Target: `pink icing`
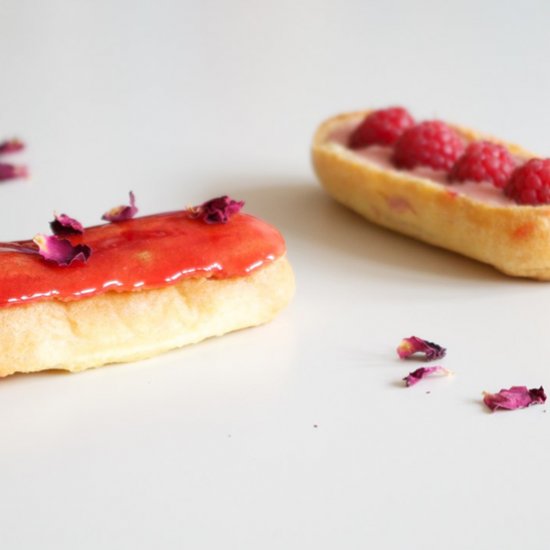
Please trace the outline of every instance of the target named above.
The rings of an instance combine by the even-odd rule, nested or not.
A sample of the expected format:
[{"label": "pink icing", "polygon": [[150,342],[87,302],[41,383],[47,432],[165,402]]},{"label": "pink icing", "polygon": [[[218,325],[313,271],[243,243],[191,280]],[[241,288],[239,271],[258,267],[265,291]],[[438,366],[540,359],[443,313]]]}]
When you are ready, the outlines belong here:
[{"label": "pink icing", "polygon": [[392,170],[398,173],[425,179],[444,185],[449,191],[483,202],[500,206],[510,206],[515,204],[512,200],[505,196],[501,189],[496,188],[490,183],[469,181],[462,183],[451,184],[447,181],[446,172],[425,167],[418,167],[413,169],[399,170],[391,162],[392,147],[373,145],[360,149],[349,150],[348,145],[349,136],[361,119],[344,122],[329,135],[328,141],[339,144],[355,155],[359,159],[364,162],[375,165],[385,170]]}]

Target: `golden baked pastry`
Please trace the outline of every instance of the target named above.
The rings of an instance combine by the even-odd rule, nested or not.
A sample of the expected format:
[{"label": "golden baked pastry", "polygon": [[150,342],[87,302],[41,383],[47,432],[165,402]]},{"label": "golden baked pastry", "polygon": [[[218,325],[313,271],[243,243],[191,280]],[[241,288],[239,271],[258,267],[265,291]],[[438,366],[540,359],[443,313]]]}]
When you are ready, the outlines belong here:
[{"label": "golden baked pastry", "polygon": [[[476,184],[449,184],[444,181],[437,181],[437,175],[428,169],[400,170],[391,165],[387,158],[380,155],[380,148],[351,149],[347,144],[350,134],[370,111],[364,111],[338,115],[323,122],[315,133],[312,146],[313,166],[321,184],[333,198],[373,222],[430,244],[450,250],[489,264],[509,275],[545,280],[550,280],[550,205],[530,206],[515,204],[498,189]],[[466,142],[484,139],[504,145],[518,161],[525,161],[534,156],[519,146],[504,142],[466,128],[452,126]]]},{"label": "golden baked pastry", "polygon": [[[275,228],[249,215],[235,214],[227,223],[208,224],[183,211],[126,220],[85,230],[83,234],[67,237],[76,248],[82,243],[90,246],[92,253],[86,264],[76,262],[64,267],[48,262],[36,255],[0,250],[0,376],[51,369],[64,369],[75,372],[91,367],[145,358],[167,350],[269,321],[290,301],[294,291],[294,277],[286,256],[283,238]],[[30,247],[32,243],[21,242],[16,245]]]}]

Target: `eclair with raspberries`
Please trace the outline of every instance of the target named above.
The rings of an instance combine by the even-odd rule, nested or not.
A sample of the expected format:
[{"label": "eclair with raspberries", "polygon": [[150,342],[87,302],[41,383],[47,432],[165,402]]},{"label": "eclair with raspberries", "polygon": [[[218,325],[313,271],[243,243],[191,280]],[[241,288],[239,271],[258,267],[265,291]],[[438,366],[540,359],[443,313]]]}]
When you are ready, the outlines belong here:
[{"label": "eclair with raspberries", "polygon": [[0,376],[54,369],[77,371],[110,363],[133,361],[228,332],[269,322],[290,300],[294,290],[294,277],[286,255],[285,242],[278,230],[264,221],[240,212],[242,203],[221,196],[192,209],[134,218],[137,208],[132,194],[130,205],[113,209],[104,215],[107,224],[86,229],[76,220],[62,213],[51,224],[53,235],[37,235],[33,240],[0,244]]},{"label": "eclair with raspberries", "polygon": [[435,120],[417,123],[404,108],[395,108],[349,113],[333,117],[322,123],[315,133],[312,148],[313,166],[321,184],[332,197],[376,224],[491,265],[509,275],[550,281],[550,159],[537,158],[523,148],[465,128]]}]

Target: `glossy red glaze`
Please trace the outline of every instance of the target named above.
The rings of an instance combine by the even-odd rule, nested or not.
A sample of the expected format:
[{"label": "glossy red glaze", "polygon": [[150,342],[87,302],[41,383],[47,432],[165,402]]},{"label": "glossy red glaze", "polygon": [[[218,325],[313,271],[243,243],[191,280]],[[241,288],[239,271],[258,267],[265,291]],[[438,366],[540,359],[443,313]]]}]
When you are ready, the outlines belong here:
[{"label": "glossy red glaze", "polygon": [[[190,219],[185,212],[180,211],[144,217],[88,228],[83,234],[67,237],[73,244],[84,243],[91,247],[92,254],[87,264],[78,262],[66,267],[60,267],[37,256],[14,252],[0,252],[0,307],[51,299],[67,301],[89,297],[109,291],[131,291],[164,287],[185,278],[206,277],[220,279],[246,275],[283,255],[285,251],[285,244],[281,235],[274,227],[249,215],[237,214],[226,224],[207,224],[197,219]],[[33,245],[29,240],[21,244]]]}]

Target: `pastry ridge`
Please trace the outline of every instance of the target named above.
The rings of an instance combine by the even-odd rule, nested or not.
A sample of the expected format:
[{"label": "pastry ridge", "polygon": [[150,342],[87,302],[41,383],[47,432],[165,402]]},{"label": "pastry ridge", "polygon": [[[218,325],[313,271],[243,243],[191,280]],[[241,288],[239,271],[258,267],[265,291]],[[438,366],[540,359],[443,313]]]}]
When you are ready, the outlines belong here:
[{"label": "pastry ridge", "polygon": [[0,378],[18,372],[28,373],[51,369],[60,369],[76,372],[101,365],[142,359],[214,336],[268,322],[290,301],[294,292],[294,276],[287,257],[283,256],[245,276],[224,279],[190,278],[160,289],[119,292],[114,291],[74,301],[49,300],[31,304],[0,308]]},{"label": "pastry ridge", "polygon": [[[353,151],[328,138],[340,124],[367,116],[369,110],[338,115],[323,122],[315,133],[312,146],[312,162],[320,183],[334,199],[375,223],[433,245],[453,251],[491,265],[508,275],[544,280],[550,280],[550,206],[500,205],[485,202],[460,194],[459,186],[447,186],[395,169],[386,169],[359,158]],[[512,154],[526,159],[535,156],[521,147],[463,127],[451,126],[468,140],[488,139],[506,146]]]}]

